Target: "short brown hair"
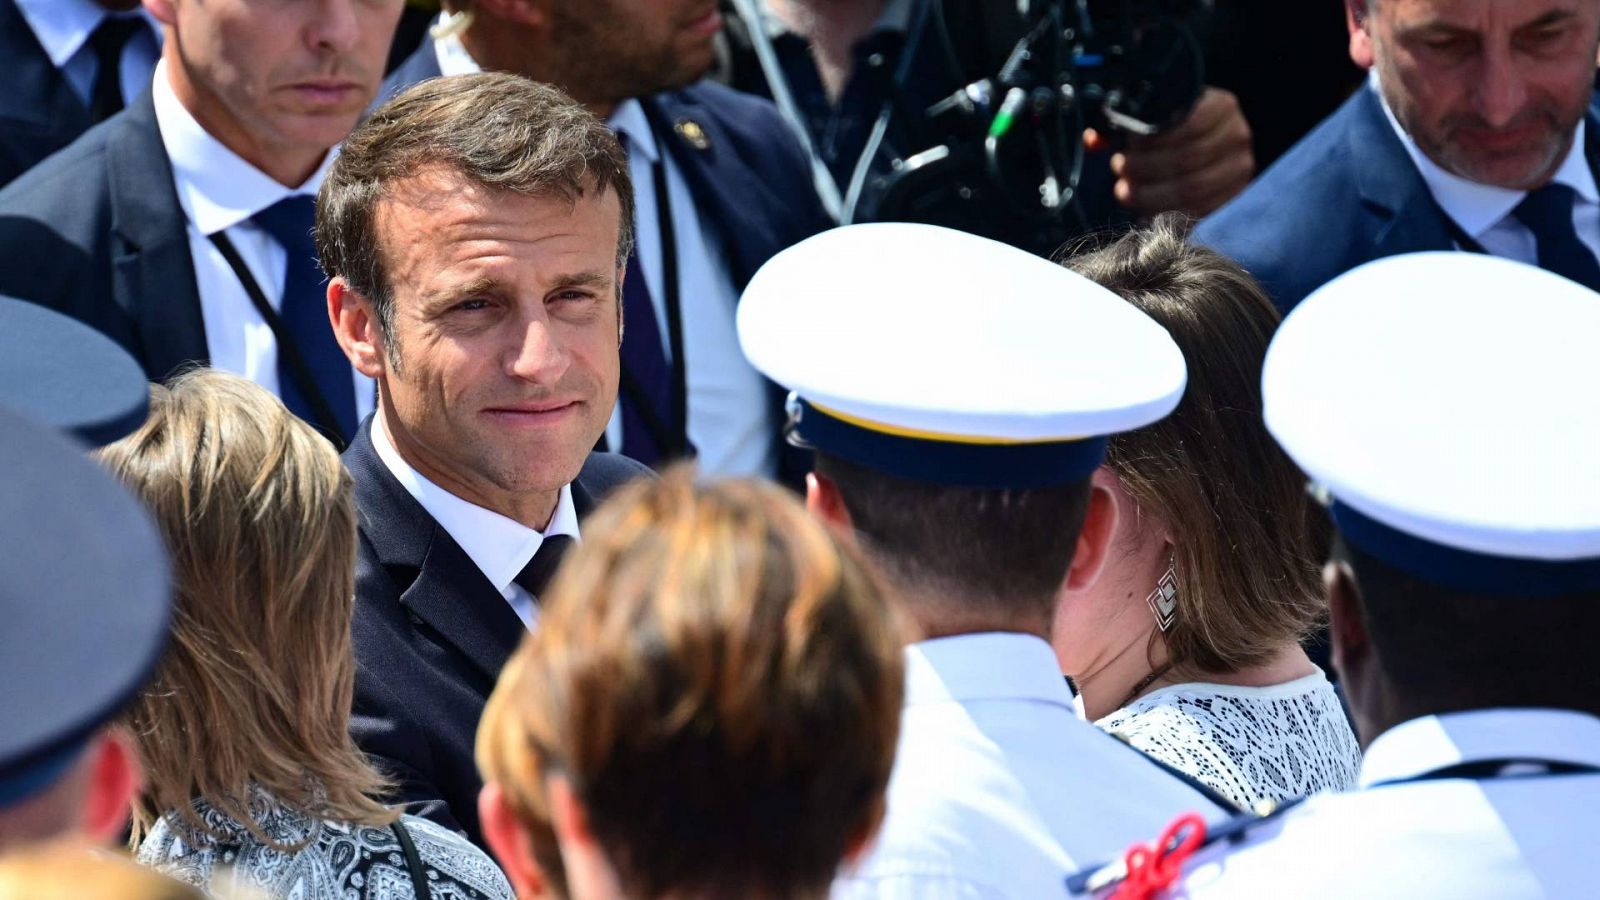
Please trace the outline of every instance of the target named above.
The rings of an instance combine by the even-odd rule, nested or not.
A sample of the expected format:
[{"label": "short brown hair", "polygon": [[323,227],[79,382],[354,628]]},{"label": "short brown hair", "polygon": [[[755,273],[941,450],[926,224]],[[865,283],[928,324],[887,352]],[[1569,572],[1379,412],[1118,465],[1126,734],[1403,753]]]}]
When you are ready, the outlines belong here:
[{"label": "short brown hair", "polygon": [[206,900],[201,890],[123,858],[92,848],[69,843],[40,845],[9,853],[0,862],[0,900]]},{"label": "short brown hair", "polygon": [[1111,437],[1107,461],[1139,508],[1155,514],[1172,529],[1179,601],[1178,619],[1163,637],[1173,666],[1228,673],[1267,661],[1285,642],[1304,639],[1322,620],[1325,610],[1312,516],[1321,516],[1305,490],[1305,478],[1267,433],[1262,416],[1260,382],[1263,357],[1280,317],[1262,289],[1240,266],[1216,252],[1188,242],[1186,220],[1171,213],[1100,248],[1064,259],[1064,265],[1117,293],[1165,327],[1188,363],[1188,384],[1178,408],[1161,422]]},{"label": "short brown hair", "polygon": [[386,826],[396,815],[372,798],[385,786],[347,734],[355,671],[351,640],[356,544],[356,516],[351,479],[331,445],[265,390],[239,376],[201,368],[152,388],[150,415],[139,431],[99,451],[101,461],[145,502],[161,528],[173,562],[175,604],[171,640],[157,672],[126,715],[147,779],[135,804],[135,839],[161,815],[175,811],[200,831],[206,830],[190,804],[201,798],[272,844],[250,814],[251,786],[265,788],[282,803],[316,818]]},{"label": "short brown hair", "polygon": [[630,898],[705,891],[720,896],[763,896],[826,889],[851,843],[877,825],[894,754],[902,689],[903,634],[861,559],[779,487],[745,480],[699,486],[681,468],[658,481],[630,485],[585,524],[583,541],[559,574],[539,625],[504,671],[479,727],[478,760],[486,780],[501,784],[520,820],[548,822],[544,775],[564,775],[588,814],[590,825]]},{"label": "short brown hair", "polygon": [[1049,616],[1054,607],[1056,594],[1069,569],[1087,509],[1089,482],[1020,490],[970,488],[913,481],[873,470],[818,450],[814,463],[817,473],[833,482],[851,517],[851,527],[872,559],[897,586],[924,588],[915,593],[922,598],[945,598],[962,609],[928,610],[932,615],[951,614],[959,622],[964,615],[976,613],[1008,618],[1018,616]]},{"label": "short brown hair", "polygon": [[598,119],[557,88],[505,73],[483,73],[425,80],[383,104],[345,140],[318,193],[315,238],[321,265],[330,276],[341,277],[372,304],[386,343],[392,344],[392,293],[377,232],[377,211],[391,184],[417,175],[430,167],[442,166],[486,188],[538,196],[554,195],[573,202],[593,191],[596,196],[613,189],[621,204],[617,264],[623,266],[633,248],[634,200],[627,159],[615,135]]}]

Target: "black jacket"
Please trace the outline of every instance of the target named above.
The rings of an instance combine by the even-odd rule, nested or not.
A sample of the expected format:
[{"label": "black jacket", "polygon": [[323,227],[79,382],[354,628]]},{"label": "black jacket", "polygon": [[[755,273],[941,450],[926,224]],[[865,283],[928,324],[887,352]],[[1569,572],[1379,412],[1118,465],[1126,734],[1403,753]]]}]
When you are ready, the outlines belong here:
[{"label": "black jacket", "polygon": [[[353,477],[360,524],[353,634],[357,671],[352,731],[360,745],[396,784],[398,801],[483,845],[476,804],[481,783],[473,757],[478,721],[501,668],[527,632],[523,622],[462,549],[393,476],[374,450],[370,416],[343,457]],[[593,453],[571,486],[578,517],[585,517],[612,488],[650,472],[640,464],[613,454]]]}]

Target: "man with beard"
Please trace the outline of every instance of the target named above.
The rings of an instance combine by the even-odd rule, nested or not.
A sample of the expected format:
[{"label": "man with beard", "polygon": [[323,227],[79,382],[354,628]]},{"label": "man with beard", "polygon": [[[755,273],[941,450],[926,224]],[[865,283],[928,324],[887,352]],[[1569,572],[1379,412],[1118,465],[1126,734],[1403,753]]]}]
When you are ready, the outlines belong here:
[{"label": "man with beard", "polygon": [[703,472],[716,475],[787,475],[798,484],[798,456],[780,460],[781,395],[744,360],[734,329],[734,312],[742,288],[768,257],[830,224],[813,191],[805,155],[770,103],[700,80],[713,64],[713,41],[723,23],[712,0],[451,0],[429,39],[391,77],[386,93],[429,77],[489,70],[515,73],[562,88],[610,126],[623,140],[637,197],[637,253],[629,261],[623,296],[629,339],[623,343],[619,403],[604,433],[608,447],[652,465],[685,455],[695,455]]},{"label": "man with beard", "polygon": [[1348,269],[1373,259],[1412,251],[1462,249],[1533,263],[1595,289],[1600,287],[1600,199],[1594,172],[1598,156],[1594,86],[1600,31],[1600,5],[1588,0],[1346,0],[1351,58],[1372,73],[1370,83],[1235,200],[1201,223],[1196,237],[1239,260],[1259,279],[1285,313],[1313,289]]},{"label": "man with beard", "polygon": [[164,50],[150,89],[113,120],[77,141],[0,192],[0,245],[16,263],[0,270],[0,291],[62,310],[102,331],[131,351],[153,380],[196,362],[235,371],[279,394],[289,408],[337,440],[347,440],[373,404],[372,381],[351,370],[331,332],[311,238],[314,195],[338,145],[376,94],[402,0],[298,0],[269,4],[245,0],[149,0],[144,6],[165,28]]}]

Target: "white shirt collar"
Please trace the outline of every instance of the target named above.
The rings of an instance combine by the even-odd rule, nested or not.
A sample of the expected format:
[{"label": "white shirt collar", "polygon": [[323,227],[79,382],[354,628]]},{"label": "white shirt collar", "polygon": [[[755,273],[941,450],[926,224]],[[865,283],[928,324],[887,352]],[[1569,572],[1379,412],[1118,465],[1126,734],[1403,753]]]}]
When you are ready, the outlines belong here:
[{"label": "white shirt collar", "polygon": [[[466,49],[458,34],[453,33],[441,38],[434,39],[434,48],[437,62],[442,76],[466,75],[481,73],[481,68]],[[434,20],[435,26],[442,20],[443,14]]]},{"label": "white shirt collar", "polygon": [[636,152],[642,154],[647,162],[653,164],[659,159],[659,148],[649,122],[638,99],[630,98],[617,105],[607,120],[607,125],[616,133],[627,141],[625,148],[630,154]]},{"label": "white shirt collar", "polygon": [[[1376,71],[1369,78],[1370,89],[1376,91],[1386,116],[1443,212],[1473,238],[1478,239],[1509,215],[1526,196],[1527,192],[1478,183],[1445,170],[1425,154],[1397,120],[1379,88]],[[1586,122],[1580,118],[1567,155],[1551,180],[1571,188],[1587,203],[1600,203],[1600,191],[1585,156]]]},{"label": "white shirt collar", "polygon": [[166,153],[171,161],[178,198],[188,218],[202,234],[209,235],[238,225],[287,196],[299,194],[315,195],[337,153],[337,147],[328,152],[319,168],[301,185],[290,189],[244,160],[205,130],[176,97],[167,76],[167,62],[161,61],[154,72],[153,99],[158,126]]},{"label": "white shirt collar", "polygon": [[1009,632],[989,632],[925,640],[905,648],[906,676],[905,705],[1008,699],[1028,699],[1054,703],[1072,711],[1076,708],[1051,646],[1038,636]]},{"label": "white shirt collar", "polygon": [[1411,778],[1458,763],[1499,759],[1530,759],[1600,766],[1600,718],[1580,712],[1554,709],[1500,708],[1432,716],[1411,720],[1389,729],[1372,742],[1363,756],[1359,782],[1363,789],[1379,782]]},{"label": "white shirt collar", "polygon": [[579,539],[579,526],[570,484],[561,487],[556,508],[546,529],[541,533],[503,515],[471,503],[436,485],[404,461],[388,436],[381,413],[372,418],[371,437],[378,456],[401,484],[468,555],[498,592],[503,593],[533,557],[547,535],[564,535]]},{"label": "white shirt collar", "polygon": [[[80,51],[95,30],[106,17],[115,15],[91,0],[15,0],[19,11],[39,41],[54,66],[61,68]],[[147,11],[141,8],[134,15],[147,23],[155,35],[161,35],[161,24]]]}]

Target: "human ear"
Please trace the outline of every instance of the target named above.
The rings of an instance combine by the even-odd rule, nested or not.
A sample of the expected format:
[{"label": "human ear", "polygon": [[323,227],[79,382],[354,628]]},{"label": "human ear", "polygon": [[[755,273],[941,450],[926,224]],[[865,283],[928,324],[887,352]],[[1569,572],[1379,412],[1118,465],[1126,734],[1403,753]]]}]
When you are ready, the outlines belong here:
[{"label": "human ear", "polygon": [[1353,62],[1362,69],[1370,69],[1374,63],[1374,54],[1371,33],[1371,16],[1370,5],[1373,0],[1346,0],[1345,9],[1349,39],[1348,53]]},{"label": "human ear", "polygon": [[335,336],[343,351],[356,370],[373,379],[381,377],[386,371],[382,334],[376,312],[369,298],[354,290],[343,277],[339,276],[330,280],[327,290],[328,314]]},{"label": "human ear", "polygon": [[1106,481],[1113,476],[1103,467],[1092,476],[1084,521],[1079,533],[1075,551],[1063,588],[1068,591],[1080,591],[1092,586],[1102,573],[1120,522],[1120,511],[1116,497]]},{"label": "human ear", "polygon": [[97,845],[109,845],[119,840],[127,829],[131,805],[141,786],[141,770],[130,739],[117,728],[109,728],[97,739],[90,751],[89,787],[85,799],[82,822],[82,831],[86,839]]},{"label": "human ear", "polygon": [[522,900],[551,896],[546,880],[534,857],[528,836],[499,783],[487,782],[480,793],[478,802],[480,819],[485,840],[512,884],[516,896]]}]

